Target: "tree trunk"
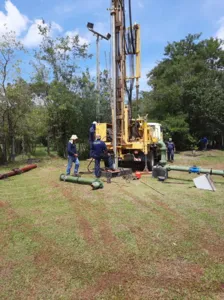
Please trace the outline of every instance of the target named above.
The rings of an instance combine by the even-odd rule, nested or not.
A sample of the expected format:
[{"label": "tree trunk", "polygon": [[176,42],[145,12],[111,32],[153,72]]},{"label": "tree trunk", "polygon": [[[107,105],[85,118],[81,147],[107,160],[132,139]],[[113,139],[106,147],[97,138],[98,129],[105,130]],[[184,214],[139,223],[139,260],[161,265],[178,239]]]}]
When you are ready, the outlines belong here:
[{"label": "tree trunk", "polygon": [[4,134],[3,143],[3,159],[4,163],[7,163],[7,142],[6,137]]},{"label": "tree trunk", "polygon": [[48,133],[47,138],[47,154],[50,155],[50,138]]},{"label": "tree trunk", "polygon": [[23,135],[22,140],[22,155],[25,155],[26,154],[25,149],[26,151],[25,146],[25,138]]},{"label": "tree trunk", "polygon": [[14,162],[15,162],[15,155],[16,157],[15,152],[15,139],[14,134],[11,139],[12,143],[11,148],[11,161]]}]

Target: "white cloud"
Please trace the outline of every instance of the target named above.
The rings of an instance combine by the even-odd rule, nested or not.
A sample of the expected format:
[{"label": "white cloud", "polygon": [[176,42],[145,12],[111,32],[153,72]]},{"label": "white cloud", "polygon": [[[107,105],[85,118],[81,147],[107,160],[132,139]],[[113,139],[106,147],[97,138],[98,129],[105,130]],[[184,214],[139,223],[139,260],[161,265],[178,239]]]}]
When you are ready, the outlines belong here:
[{"label": "white cloud", "polygon": [[[23,15],[19,10],[10,0],[5,0],[5,13],[0,10],[0,33],[6,30],[10,30],[14,31],[17,37],[23,42],[26,47],[35,47],[39,45],[42,39],[41,35],[39,33],[38,25],[43,25],[42,20],[38,19],[34,20],[35,21],[30,21],[27,16]],[[51,32],[52,36],[55,32],[61,32],[63,31],[60,25],[52,21],[51,26]],[[44,25],[47,26],[49,25]]]},{"label": "white cloud", "polygon": [[39,33],[38,25],[42,25],[42,20],[36,19],[33,24],[30,26],[26,35],[22,40],[25,46],[28,47],[35,47],[41,43],[42,37]]},{"label": "white cloud", "polygon": [[4,32],[5,30],[4,24],[5,25],[6,25],[9,30],[15,31],[16,35],[19,36],[20,36],[22,32],[24,32],[27,28],[29,23],[29,19],[24,15],[20,13],[20,12],[17,8],[10,0],[6,0],[5,3],[5,13],[1,11],[0,12],[0,32]]},{"label": "white cloud", "polygon": [[54,33],[54,31],[63,32],[63,28],[58,24],[54,22],[51,22],[51,29]]},{"label": "white cloud", "polygon": [[[219,25],[220,26],[215,35],[216,38],[224,40],[224,17],[220,19],[218,23]],[[223,43],[222,48],[224,51],[224,45]]]},{"label": "white cloud", "polygon": [[78,29],[73,31],[68,31],[64,34],[70,37],[71,38],[77,35],[79,35],[79,42],[81,45],[88,44],[90,43],[90,39],[87,35],[85,36],[81,36]]},{"label": "white cloud", "polygon": [[224,17],[220,19],[218,23],[220,26],[215,35],[215,37],[220,38],[218,39],[223,39],[224,41]]},{"label": "white cloud", "polygon": [[[25,36],[22,40],[23,44],[27,47],[32,48],[32,47],[36,47],[41,43],[42,39],[42,37],[39,31],[39,26],[46,27],[50,25],[46,24],[43,24],[43,21],[39,19],[36,19],[29,28]],[[52,35],[56,32],[62,32],[62,29],[60,25],[54,22],[52,22],[51,26],[51,30],[50,34]]]}]

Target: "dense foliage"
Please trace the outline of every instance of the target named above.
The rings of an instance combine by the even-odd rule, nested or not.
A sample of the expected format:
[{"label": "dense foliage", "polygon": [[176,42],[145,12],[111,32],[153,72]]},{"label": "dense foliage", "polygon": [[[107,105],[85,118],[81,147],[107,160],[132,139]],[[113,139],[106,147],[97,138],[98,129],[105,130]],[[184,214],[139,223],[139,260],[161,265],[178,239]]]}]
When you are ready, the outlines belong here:
[{"label": "dense foliage", "polygon": [[199,138],[206,136],[211,140],[217,139],[218,141],[223,139],[224,127],[224,60],[223,41],[213,38],[202,40],[199,33],[194,35],[189,35],[184,39],[178,42],[168,43],[165,49],[165,57],[148,75],[148,83],[152,88],[150,92],[143,92],[143,111],[149,113],[149,116],[161,122],[164,126],[166,139],[171,135],[180,149],[189,148],[193,145],[196,145]]}]

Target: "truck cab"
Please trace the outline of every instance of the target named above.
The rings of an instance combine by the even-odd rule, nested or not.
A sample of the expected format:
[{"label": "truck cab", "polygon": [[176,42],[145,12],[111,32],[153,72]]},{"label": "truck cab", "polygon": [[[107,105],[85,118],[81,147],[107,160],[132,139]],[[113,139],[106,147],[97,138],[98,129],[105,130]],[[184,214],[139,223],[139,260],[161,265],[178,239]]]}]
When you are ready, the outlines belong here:
[{"label": "truck cab", "polygon": [[152,137],[158,139],[158,141],[163,141],[163,136],[162,127],[160,123],[149,122],[148,124],[147,122],[147,126],[150,128],[150,132],[152,136]]}]

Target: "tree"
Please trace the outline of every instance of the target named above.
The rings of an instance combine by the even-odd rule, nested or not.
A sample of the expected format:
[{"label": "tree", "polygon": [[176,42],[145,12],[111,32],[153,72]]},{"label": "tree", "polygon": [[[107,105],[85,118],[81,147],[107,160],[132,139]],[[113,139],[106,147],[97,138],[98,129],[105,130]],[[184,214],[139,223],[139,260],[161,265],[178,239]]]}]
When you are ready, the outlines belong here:
[{"label": "tree", "polygon": [[[161,121],[169,127],[173,124],[171,127],[182,119],[182,124],[179,129],[179,138],[184,134],[185,138],[184,144],[182,140],[179,144],[180,148],[191,144],[194,139],[198,139],[201,135],[214,136],[214,133],[223,132],[224,120],[224,104],[223,93],[224,83],[223,79],[224,61],[223,41],[213,38],[202,40],[199,33],[194,35],[189,35],[184,39],[178,42],[169,43],[165,48],[165,57],[148,75],[148,83],[151,87],[152,91],[145,93],[143,99],[144,107],[144,111],[149,112],[150,116],[154,116],[157,120]],[[185,128],[183,134],[181,127]],[[179,127],[173,126],[177,129]]]},{"label": "tree", "polygon": [[[51,135],[54,145],[61,156],[65,156],[66,152],[65,146],[70,135],[75,130],[77,134],[81,131],[84,113],[87,111],[93,112],[94,108],[90,110],[92,104],[90,101],[94,93],[91,93],[91,84],[89,84],[88,74],[77,77],[78,61],[91,56],[87,52],[88,45],[84,44],[80,44],[78,35],[72,36],[59,36],[55,38],[51,36],[51,26],[40,26],[39,29],[43,39],[40,45],[40,49],[35,54],[36,63],[34,63],[35,73],[32,85],[33,90],[36,95],[40,95],[44,101],[48,116],[47,121],[49,130],[48,134]],[[87,105],[86,96],[87,92],[91,96]]]},{"label": "tree", "polygon": [[5,26],[5,33],[2,34],[0,38],[0,92],[1,96],[0,101],[1,113],[0,117],[1,117],[0,123],[1,129],[1,136],[3,148],[2,155],[3,156],[2,160],[7,162],[7,155],[9,151],[9,146],[11,146],[11,155],[8,157],[14,161],[15,156],[14,149],[15,140],[13,126],[12,113],[15,109],[13,101],[11,102],[8,92],[7,85],[14,80],[17,79],[20,73],[20,69],[19,67],[20,61],[17,56],[20,51],[24,51],[23,45],[18,41],[17,41],[15,33],[11,31],[8,31]]}]

